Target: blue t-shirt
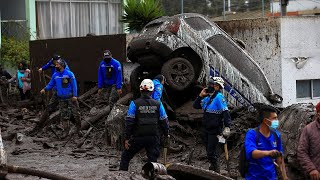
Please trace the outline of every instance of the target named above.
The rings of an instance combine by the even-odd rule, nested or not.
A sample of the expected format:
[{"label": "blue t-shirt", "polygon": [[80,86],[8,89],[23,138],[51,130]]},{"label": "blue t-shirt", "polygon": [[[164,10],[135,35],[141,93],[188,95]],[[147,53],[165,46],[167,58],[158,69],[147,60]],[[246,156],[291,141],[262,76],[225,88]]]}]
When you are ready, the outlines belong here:
[{"label": "blue t-shirt", "polygon": [[252,129],[247,132],[245,139],[246,158],[249,163],[248,171],[246,175],[246,180],[275,180],[277,179],[275,166],[273,162],[276,160],[269,157],[265,157],[258,159],[256,159],[252,158],[252,152],[255,150],[278,150],[278,151],[283,153],[283,149],[282,148],[280,135],[278,131],[275,132],[278,136],[278,140],[277,142],[274,136],[270,131],[270,136],[266,137],[259,132],[260,133],[258,143],[256,143],[256,133],[254,129]]}]

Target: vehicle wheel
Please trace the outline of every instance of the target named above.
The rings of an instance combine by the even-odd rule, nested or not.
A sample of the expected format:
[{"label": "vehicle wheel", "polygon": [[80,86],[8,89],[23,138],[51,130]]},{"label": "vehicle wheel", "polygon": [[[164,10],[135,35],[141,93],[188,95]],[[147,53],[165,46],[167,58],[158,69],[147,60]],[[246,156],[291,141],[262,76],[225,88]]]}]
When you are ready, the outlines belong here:
[{"label": "vehicle wheel", "polygon": [[165,77],[168,84],[171,89],[179,91],[183,90],[186,88],[194,81],[195,77],[195,72],[194,68],[190,62],[186,59],[178,57],[179,58],[175,58],[171,59],[165,63],[164,64],[161,70],[161,72]]},{"label": "vehicle wheel", "polygon": [[140,91],[139,87],[142,80],[148,78],[150,79],[150,75],[151,76],[148,71],[147,72],[143,66],[139,66],[133,70],[130,76],[130,80],[131,90],[133,92],[134,98],[135,99],[139,97],[140,95]]}]

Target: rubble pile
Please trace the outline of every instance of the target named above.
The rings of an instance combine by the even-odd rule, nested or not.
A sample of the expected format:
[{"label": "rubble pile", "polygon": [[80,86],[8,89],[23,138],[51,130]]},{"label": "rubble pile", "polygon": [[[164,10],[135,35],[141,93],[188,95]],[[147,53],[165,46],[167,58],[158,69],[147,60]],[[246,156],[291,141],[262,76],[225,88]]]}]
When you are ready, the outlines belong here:
[{"label": "rubble pile", "polygon": [[[82,127],[83,137],[79,137],[71,133],[66,139],[62,139],[63,129],[60,125],[58,112],[51,114],[50,118],[51,122],[34,136],[30,137],[28,133],[40,119],[41,111],[35,108],[40,106],[30,106],[22,108],[20,106],[8,106],[2,105],[0,112],[0,125],[7,150],[10,155],[20,157],[25,154],[32,153],[56,153],[78,159],[88,159],[92,160],[102,158],[109,161],[105,164],[107,171],[104,175],[104,179],[113,179],[109,177],[128,178],[128,174],[121,172],[115,172],[118,168],[123,139],[124,120],[129,103],[133,97],[131,93],[123,96],[111,110],[105,101],[96,95],[97,89],[96,87],[79,97],[82,119]],[[168,150],[167,162],[170,164],[177,163],[194,166],[199,168],[208,169],[209,165],[207,161],[205,148],[202,144],[201,133],[201,122],[202,112],[192,108],[192,103],[191,101],[176,110],[176,119],[170,119],[170,146]],[[258,126],[257,116],[256,112],[250,112],[247,108],[233,108],[230,112],[232,119],[231,134],[227,141],[229,153],[229,162],[226,161],[222,143],[220,150],[221,174],[236,179],[240,177],[238,170],[238,165],[239,153],[244,141],[244,136],[247,130]],[[296,156],[297,141],[301,130],[306,124],[310,122],[314,113],[312,104],[297,104],[289,107],[283,110],[279,117],[285,156],[289,168],[293,168],[292,174],[297,167]],[[144,152],[140,152],[132,161],[129,170],[136,172],[130,175],[131,179],[143,179],[139,174],[142,166],[147,161]],[[227,171],[227,164],[230,164],[230,172]],[[163,162],[162,154],[158,162]],[[76,173],[71,177],[77,177]]]}]

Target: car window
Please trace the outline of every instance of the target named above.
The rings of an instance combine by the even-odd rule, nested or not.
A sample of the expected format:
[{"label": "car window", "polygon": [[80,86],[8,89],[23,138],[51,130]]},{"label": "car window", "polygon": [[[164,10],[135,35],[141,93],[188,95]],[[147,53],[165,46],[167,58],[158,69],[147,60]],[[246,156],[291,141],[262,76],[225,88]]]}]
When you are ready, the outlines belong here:
[{"label": "car window", "polygon": [[185,18],[186,23],[189,25],[194,29],[198,31],[203,30],[210,29],[211,27],[211,25],[203,19],[199,17],[188,17],[190,18]]},{"label": "car window", "polygon": [[207,39],[207,42],[212,46],[223,56],[234,66],[238,69],[239,69],[241,73],[251,81],[258,89],[262,90],[264,93],[266,89],[265,90],[266,85],[265,85],[263,80],[265,79],[263,75],[259,70],[258,68],[242,50],[240,47],[237,47],[236,42],[234,42],[228,39],[224,36],[220,34],[218,35],[212,36],[211,38]]}]

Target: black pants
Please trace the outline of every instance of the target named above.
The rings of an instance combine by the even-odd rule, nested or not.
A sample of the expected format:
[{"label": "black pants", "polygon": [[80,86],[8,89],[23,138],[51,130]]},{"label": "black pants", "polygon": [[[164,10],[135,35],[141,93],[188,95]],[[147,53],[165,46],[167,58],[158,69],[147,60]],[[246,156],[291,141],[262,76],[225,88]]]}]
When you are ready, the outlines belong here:
[{"label": "black pants", "polygon": [[219,142],[216,133],[210,133],[210,131],[203,130],[203,141],[207,152],[207,156],[210,163],[217,163],[219,161],[217,151]]},{"label": "black pants", "polygon": [[146,151],[149,163],[150,162],[157,162],[157,160],[160,154],[160,140],[158,136],[147,136],[145,137],[135,137],[129,140],[129,142],[130,146],[128,150],[124,150],[121,157],[120,170],[128,171],[128,169],[130,161],[134,156],[137,153],[144,148]]},{"label": "black pants", "polygon": [[20,94],[21,100],[25,100],[30,98],[31,92],[30,94],[30,90],[28,90],[24,93],[23,94],[23,89],[22,88],[18,88]]}]

